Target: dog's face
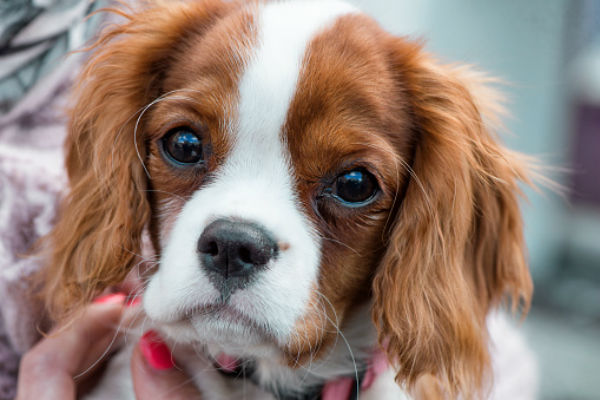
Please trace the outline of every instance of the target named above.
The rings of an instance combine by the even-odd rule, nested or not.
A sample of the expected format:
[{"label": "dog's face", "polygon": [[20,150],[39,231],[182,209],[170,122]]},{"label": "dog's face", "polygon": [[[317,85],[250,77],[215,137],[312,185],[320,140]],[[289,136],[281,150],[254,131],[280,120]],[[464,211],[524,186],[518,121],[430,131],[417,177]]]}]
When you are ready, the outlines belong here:
[{"label": "dog's face", "polygon": [[400,378],[412,382],[423,374],[435,374],[450,391],[470,392],[481,386],[483,366],[487,363],[485,314],[506,292],[529,299],[531,285],[522,252],[521,223],[515,196],[517,179],[524,179],[518,159],[496,143],[484,120],[491,117],[493,94],[480,87],[481,80],[463,71],[437,65],[416,45],[388,34],[354,8],[342,2],[280,2],[246,5],[208,1],[157,5],[132,16],[127,23],[102,36],[101,47],[85,69],[71,123],[67,163],[72,190],[53,235],[53,263],[45,277],[47,298],[54,310],[70,309],[76,298],[87,298],[122,279],[133,266],[143,229],[149,229],[159,261],[144,291],[144,309],[150,318],[179,340],[211,343],[240,352],[268,347],[293,366],[334,342],[337,330],[357,306],[372,301],[375,325]]},{"label": "dog's face", "polygon": [[152,192],[152,226],[161,255],[159,268],[150,281],[143,300],[148,314],[153,320],[191,327],[192,337],[221,342],[231,348],[249,349],[248,343],[275,342],[290,355],[290,362],[336,336],[330,322],[343,317],[350,307],[368,299],[370,281],[383,247],[383,230],[404,178],[402,163],[409,164],[411,131],[401,122],[407,120],[401,91],[387,64],[380,41],[389,39],[370,21],[345,3],[298,3],[246,8],[225,17],[203,35],[194,36],[182,54],[197,55],[166,70],[162,83],[164,96],[146,112],[144,128],[149,154],[147,164]]}]

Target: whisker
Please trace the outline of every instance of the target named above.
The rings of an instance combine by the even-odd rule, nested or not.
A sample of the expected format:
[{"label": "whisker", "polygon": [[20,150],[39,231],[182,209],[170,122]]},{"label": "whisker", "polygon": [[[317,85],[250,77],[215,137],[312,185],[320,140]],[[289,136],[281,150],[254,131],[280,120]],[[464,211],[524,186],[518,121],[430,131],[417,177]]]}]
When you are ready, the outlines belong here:
[{"label": "whisker", "polygon": [[93,369],[101,362],[104,360],[111,350],[117,339],[119,335],[122,331],[124,321],[125,320],[121,319],[118,324],[110,341],[100,356],[89,366],[83,371],[73,377],[74,380],[78,380],[84,376]]},{"label": "whisker", "polygon": [[126,127],[132,119],[138,116],[134,128],[134,144],[137,156],[141,163],[148,177],[149,177],[148,171],[141,157],[137,144],[137,132],[138,126],[142,117],[149,108],[158,103],[165,100],[186,100],[194,103],[201,104],[201,102],[190,97],[167,97],[180,92],[202,93],[198,90],[183,88],[170,91],[165,93],[153,100],[149,103],[141,107],[128,118],[122,125],[114,139],[111,151],[111,171],[114,171],[114,156],[116,143]]},{"label": "whisker", "polygon": [[138,146],[137,139],[137,135],[139,124],[143,116],[149,108],[158,103],[167,100],[184,100],[193,101],[195,100],[190,98],[184,97],[163,97],[161,96],[145,106],[141,113],[139,115],[135,123],[134,128],[133,137],[134,145],[136,152],[138,158],[148,178],[151,179],[149,172],[141,156]]},{"label": "whisker", "polygon": [[[338,335],[342,338],[350,355],[352,362],[354,370],[356,386],[357,400],[359,399],[360,393],[358,369],[354,353],[351,347],[349,342],[343,333],[340,329],[338,324],[339,320],[338,319],[337,314],[335,314],[336,322],[332,321],[326,314],[327,319],[333,324],[336,330]],[[335,312],[333,305],[329,299],[324,294],[317,290],[316,292],[320,294],[323,298],[331,307]]]},{"label": "whisker", "polygon": [[333,242],[334,243],[341,245],[344,247],[345,247],[357,255],[361,256],[360,255],[360,254],[357,250],[343,242],[333,238],[322,235],[320,235],[321,239]]},{"label": "whisker", "polygon": [[189,200],[189,195],[187,198],[168,191],[161,190],[155,189],[145,189],[144,192],[155,192],[162,193],[170,195],[174,197],[176,197],[180,200],[185,201]]}]

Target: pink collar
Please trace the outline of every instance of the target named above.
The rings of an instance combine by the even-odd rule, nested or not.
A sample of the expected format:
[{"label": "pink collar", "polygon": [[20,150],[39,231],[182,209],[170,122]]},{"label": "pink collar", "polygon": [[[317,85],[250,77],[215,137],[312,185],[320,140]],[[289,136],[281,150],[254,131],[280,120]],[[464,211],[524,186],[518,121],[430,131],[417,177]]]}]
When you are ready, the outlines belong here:
[{"label": "pink collar", "polygon": [[[321,395],[321,400],[348,400],[353,390],[356,380],[352,377],[343,377],[338,379],[326,382],[322,390]],[[363,391],[369,389],[373,384],[378,376],[387,370],[388,366],[387,359],[383,352],[377,351],[369,361],[367,370],[362,379],[360,390]],[[234,372],[239,366],[239,360],[233,357],[222,353],[217,357],[216,361],[220,369],[226,372]]]}]

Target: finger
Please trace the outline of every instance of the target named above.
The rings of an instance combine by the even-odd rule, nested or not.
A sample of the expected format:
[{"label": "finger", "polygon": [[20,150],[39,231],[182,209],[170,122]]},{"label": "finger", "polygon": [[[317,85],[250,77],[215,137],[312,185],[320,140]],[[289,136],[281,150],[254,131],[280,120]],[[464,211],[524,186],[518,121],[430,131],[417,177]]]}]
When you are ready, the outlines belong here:
[{"label": "finger", "polygon": [[53,365],[55,369],[63,371],[72,376],[77,376],[96,364],[105,356],[110,353],[111,349],[117,344],[120,334],[116,331],[123,312],[123,304],[125,297],[121,296],[105,302],[92,304],[88,306],[83,315],[66,328],[52,332],[38,344],[39,348],[33,350],[43,353],[48,353],[43,357]]},{"label": "finger", "polygon": [[136,400],[146,400],[160,398],[168,398],[172,400],[179,400],[202,399],[199,391],[194,385],[192,379],[174,365],[170,352],[167,347],[155,333],[151,332],[143,336],[139,344],[133,351],[131,363],[131,370]]},{"label": "finger", "polygon": [[38,343],[22,358],[19,371],[18,386],[18,399],[70,399],[75,398],[76,388],[72,377],[93,366],[96,360],[100,360],[105,352],[110,349],[114,336],[114,327],[118,322],[122,313],[124,299],[123,295],[114,295],[96,304],[90,305],[83,316],[66,327],[56,329]]},{"label": "finger", "polygon": [[71,376],[59,371],[52,372],[44,368],[39,369],[40,364],[34,363],[29,363],[24,356],[20,365],[18,378],[17,393],[15,400],[35,400],[39,399],[56,400],[74,400],[76,397],[76,386]]}]

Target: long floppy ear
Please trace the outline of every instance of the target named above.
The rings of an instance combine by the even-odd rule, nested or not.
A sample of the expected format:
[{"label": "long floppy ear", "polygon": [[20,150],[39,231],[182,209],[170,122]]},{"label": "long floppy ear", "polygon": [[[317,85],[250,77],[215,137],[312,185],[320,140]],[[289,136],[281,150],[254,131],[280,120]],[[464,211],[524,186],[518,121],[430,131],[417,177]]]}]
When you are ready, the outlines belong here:
[{"label": "long floppy ear", "polygon": [[485,317],[489,309],[510,295],[515,305],[522,301],[527,308],[532,291],[532,285],[526,261],[518,199],[518,181],[526,181],[525,164],[520,157],[501,146],[490,127],[499,108],[494,92],[483,85],[485,79],[460,68],[438,65],[416,45],[397,40],[394,44],[394,68],[413,117],[415,145],[408,186],[391,228],[388,246],[374,280],[374,320],[378,328],[380,342],[385,344],[390,360],[397,365],[397,381],[413,387],[419,377],[435,377],[448,397],[478,398],[488,382],[489,358]]},{"label": "long floppy ear", "polygon": [[83,69],[75,92],[76,104],[72,110],[66,145],[66,166],[71,190],[63,202],[56,226],[46,239],[46,248],[50,248],[49,263],[39,276],[43,296],[51,316],[56,319],[64,318],[78,309],[106,287],[121,282],[133,265],[140,250],[141,235],[149,220],[150,208],[146,195],[148,184],[144,164],[146,153],[143,131],[143,120],[138,121],[141,109],[159,96],[161,75],[170,61],[174,49],[188,32],[199,33],[231,6],[218,1],[198,2],[167,2],[138,11],[130,15],[118,10],[110,10],[125,18],[126,22],[103,33],[94,47],[98,50]]}]

